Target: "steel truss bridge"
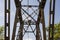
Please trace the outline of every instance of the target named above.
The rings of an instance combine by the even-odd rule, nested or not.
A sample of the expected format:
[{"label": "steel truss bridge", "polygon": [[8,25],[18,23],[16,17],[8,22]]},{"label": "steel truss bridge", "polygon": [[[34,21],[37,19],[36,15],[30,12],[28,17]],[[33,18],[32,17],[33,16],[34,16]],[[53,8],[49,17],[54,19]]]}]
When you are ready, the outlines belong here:
[{"label": "steel truss bridge", "polygon": [[[13,33],[12,33],[12,37],[11,40],[23,40],[23,37],[24,37],[25,33],[33,33],[35,37],[36,40],[42,40],[42,35],[40,30],[40,26],[39,25],[41,23],[42,24],[42,29],[43,29],[43,40],[46,40],[46,28],[45,28],[45,18],[44,18],[45,16],[44,16],[44,8],[47,0],[35,0],[39,3],[38,5],[29,5],[29,0],[27,0],[28,4],[27,5],[22,4],[22,3],[24,0],[14,0],[15,3],[15,6],[16,6],[16,14],[15,14],[14,26],[13,26]],[[54,40],[54,15],[55,15],[55,0],[50,0],[50,8],[49,8],[49,36],[48,36],[49,37],[48,40]],[[10,40],[10,0],[5,0],[5,40]],[[52,28],[52,36],[50,36],[50,28]],[[18,26],[19,27],[17,35],[16,35],[16,31]],[[29,7],[34,12],[30,13],[31,11],[29,10]],[[29,27],[31,28],[31,31],[28,30],[29,29]],[[38,8],[35,11],[34,8]],[[19,26],[16,24],[19,23]],[[36,16],[37,18],[34,17]],[[26,9],[26,8],[28,8]],[[34,15],[32,16],[32,15]],[[32,25],[34,25],[32,26]],[[7,36],[7,35],[9,35]],[[25,7],[25,8],[24,8]],[[30,12],[29,11],[30,11]],[[35,28],[34,28],[35,27]],[[33,29],[34,28],[34,29]],[[16,37],[17,36],[17,37]],[[16,38],[16,39],[15,39]]]}]

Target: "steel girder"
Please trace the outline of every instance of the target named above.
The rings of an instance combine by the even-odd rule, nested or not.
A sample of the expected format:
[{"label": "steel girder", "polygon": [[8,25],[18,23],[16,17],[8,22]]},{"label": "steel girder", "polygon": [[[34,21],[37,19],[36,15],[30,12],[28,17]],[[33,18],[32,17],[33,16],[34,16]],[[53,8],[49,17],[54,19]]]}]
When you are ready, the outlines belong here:
[{"label": "steel girder", "polygon": [[[17,25],[18,20],[20,20],[20,27],[18,32],[19,36],[19,39],[16,39],[17,40],[23,40],[23,34],[22,36],[23,32],[23,26],[24,24],[22,18],[21,11],[21,6],[22,8],[21,4],[21,1],[17,0],[15,0],[16,7],[17,11],[16,9],[16,14],[14,24],[12,37],[12,40],[15,40],[16,28],[16,23]],[[37,25],[35,20],[36,28],[36,40],[42,40],[42,38],[40,38],[41,35],[39,31],[38,32],[39,28],[39,24],[37,22]],[[27,15],[28,15],[34,20],[24,9],[23,11],[27,13]],[[29,7],[38,7],[36,6],[32,5],[34,6],[29,5]],[[27,30],[26,32],[28,32]]]},{"label": "steel girder", "polygon": [[38,17],[37,22],[42,24],[43,30],[43,40],[46,40],[46,34],[45,23],[44,13],[44,9],[46,2],[46,0],[41,0],[39,7],[39,13]]},{"label": "steel girder", "polygon": [[[21,2],[20,2],[17,0],[15,0],[16,6],[16,14],[14,24],[12,36],[12,40],[15,40],[16,29],[17,25],[16,27],[18,20],[20,23],[20,30],[23,31],[22,25],[23,27],[22,23],[23,21],[22,20],[21,9]],[[22,40],[22,32],[21,31],[20,35],[21,33],[20,38],[21,36],[20,40]],[[19,6],[19,4],[20,4],[20,5]]]},{"label": "steel girder", "polygon": [[[40,35],[40,31],[37,30],[41,30],[39,29],[39,23],[42,23],[42,26],[43,26],[43,39],[46,40],[46,29],[45,29],[44,8],[46,3],[46,0],[41,0],[41,2],[39,3],[39,6],[38,5],[21,5],[21,1],[18,0],[15,0],[15,5],[16,5],[16,15],[15,15],[14,27],[13,28],[12,40],[15,40],[15,34],[16,34],[16,25],[18,21],[20,22],[20,28],[19,27],[20,31],[18,32],[20,35],[19,35],[19,40],[24,40],[22,39],[23,38],[23,25],[27,25],[28,23],[26,24],[27,23],[22,20],[21,7],[39,7],[39,15],[38,15],[37,21],[31,23],[35,23],[30,25],[36,25],[36,40],[42,40],[42,39],[40,39],[40,36],[39,35]],[[10,40],[10,0],[5,0],[5,40]],[[49,18],[50,20],[49,20],[49,40],[54,40],[54,15],[55,15],[55,0],[50,0],[50,14],[49,14]],[[50,28],[52,28],[52,37],[50,37]],[[33,18],[24,10],[34,20]],[[52,4],[54,5],[52,6]],[[52,10],[51,8],[53,8]],[[7,32],[7,30],[9,31]],[[28,32],[30,32],[29,30]],[[9,1],[7,2],[7,1]],[[9,4],[7,5],[7,4]],[[53,17],[51,18],[51,17]],[[51,20],[51,19],[53,19]],[[52,1],[53,1],[53,2]],[[36,23],[35,22],[36,22]],[[21,32],[20,31],[21,31]],[[20,32],[20,33],[19,33]]]},{"label": "steel girder", "polygon": [[[50,8],[49,19],[49,40],[54,40],[54,22],[55,10],[55,0],[50,0]],[[52,28],[52,36],[50,35],[50,31]]]},{"label": "steel girder", "polygon": [[5,40],[10,40],[10,0],[5,0]]}]

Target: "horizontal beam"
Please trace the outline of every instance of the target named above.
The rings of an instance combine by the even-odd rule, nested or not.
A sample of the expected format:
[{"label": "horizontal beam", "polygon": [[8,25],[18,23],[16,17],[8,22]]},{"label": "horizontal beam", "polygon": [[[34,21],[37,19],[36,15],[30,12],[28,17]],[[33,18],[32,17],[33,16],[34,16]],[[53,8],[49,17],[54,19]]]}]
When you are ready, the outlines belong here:
[{"label": "horizontal beam", "polygon": [[34,33],[34,31],[24,31],[27,33]]},{"label": "horizontal beam", "polygon": [[40,7],[37,5],[22,5],[22,7]]},{"label": "horizontal beam", "polygon": [[[28,21],[24,21],[24,25],[28,25],[30,23]],[[30,25],[35,25],[36,23],[32,21],[31,20]]]}]

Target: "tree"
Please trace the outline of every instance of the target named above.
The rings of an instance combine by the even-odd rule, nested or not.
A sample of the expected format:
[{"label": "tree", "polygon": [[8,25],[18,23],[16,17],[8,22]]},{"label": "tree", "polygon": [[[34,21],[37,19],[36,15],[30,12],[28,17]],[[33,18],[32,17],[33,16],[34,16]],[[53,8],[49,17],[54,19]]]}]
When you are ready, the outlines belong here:
[{"label": "tree", "polygon": [[4,27],[2,26],[0,26],[0,40],[4,40]]},{"label": "tree", "polygon": [[60,39],[60,23],[56,24],[54,26],[54,39],[57,40],[58,40],[59,37]]},{"label": "tree", "polygon": [[[59,39],[60,40],[60,23],[56,24],[54,26],[54,40],[58,40]],[[52,35],[52,28],[50,28],[50,38]],[[46,27],[47,31],[49,31],[48,28],[49,30],[48,26],[47,29]]]}]

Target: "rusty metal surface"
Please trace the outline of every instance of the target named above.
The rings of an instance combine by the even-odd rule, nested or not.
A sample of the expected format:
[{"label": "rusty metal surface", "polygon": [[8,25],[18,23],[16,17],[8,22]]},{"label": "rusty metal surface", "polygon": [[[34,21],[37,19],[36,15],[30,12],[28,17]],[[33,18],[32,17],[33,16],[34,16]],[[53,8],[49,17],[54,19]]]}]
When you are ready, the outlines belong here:
[{"label": "rusty metal surface", "polygon": [[[12,34],[12,40],[15,40],[15,34],[16,34],[16,24],[17,24],[16,20],[21,20],[19,21],[20,23],[19,31],[18,31],[18,39],[16,39],[16,40],[23,40],[23,29],[25,28],[23,27],[24,23],[22,23],[22,21],[24,22],[24,20],[22,20],[22,15],[21,15],[22,13],[21,13],[21,8],[28,16],[32,18],[34,22],[36,27],[35,31],[36,30],[36,36],[35,33],[34,33],[33,28],[31,27],[32,31],[27,31],[27,30],[24,30],[25,31],[25,34],[27,32],[27,33],[34,33],[35,36],[36,37],[36,40],[42,40],[41,34],[40,31],[39,32],[40,28],[39,28],[39,24],[42,23],[42,27],[43,27],[43,39],[46,40],[46,29],[45,29],[44,11],[43,11],[45,6],[46,0],[43,0],[41,2],[39,2],[40,3],[39,6],[36,6],[36,5],[21,5],[21,1],[18,0],[15,0],[16,8],[17,10],[16,11],[17,13],[16,14],[17,14],[17,16],[15,16],[15,23],[14,23],[13,34]],[[39,14],[41,14],[38,17],[37,21],[31,15],[29,15],[29,13],[25,11],[22,7],[30,7],[31,8],[31,7],[39,7],[38,11],[39,10]],[[27,22],[27,25],[31,26],[30,25],[33,25],[31,23],[29,24],[29,22]],[[19,19],[16,18],[18,15]],[[20,10],[18,10],[18,9],[20,9]],[[17,8],[19,8],[17,9]],[[20,11],[20,12],[19,11]],[[42,20],[42,21],[41,20]],[[41,21],[41,22],[40,21]],[[28,28],[28,27],[27,27]]]},{"label": "rusty metal surface", "polygon": [[[41,2],[39,0],[37,0],[39,2],[39,5],[29,5],[29,0],[27,5],[23,5],[21,4],[23,0],[22,1],[19,0],[14,0],[15,3],[15,6],[16,6],[16,14],[15,14],[15,20],[14,20],[13,33],[12,33],[12,39],[11,40],[23,40],[23,37],[24,37],[25,33],[33,33],[36,39],[36,40],[42,40],[41,32],[40,32],[41,30],[40,30],[40,26],[39,26],[40,23],[42,24],[42,29],[43,29],[43,40],[46,40],[46,28],[45,28],[45,18],[44,17],[46,17],[44,16],[44,8],[45,8],[46,0],[41,0]],[[54,40],[54,15],[55,15],[55,0],[50,0],[50,12],[49,12],[49,37],[48,40]],[[5,0],[5,40],[10,40],[10,0],[8,0],[8,3],[7,3],[7,0]],[[29,14],[29,12],[26,11],[23,7],[28,7],[27,10],[30,8],[31,8],[33,12],[32,12],[32,14]],[[18,34],[17,34],[18,36],[16,37],[16,39],[15,39],[15,36],[16,36],[17,24],[19,22],[20,23],[19,29],[18,29]],[[28,30],[28,27],[31,27],[31,29],[32,31],[27,31],[27,30],[25,30],[24,25],[28,25],[28,26],[26,26]],[[23,13],[24,16],[25,14],[29,16],[27,17],[23,20],[22,11],[25,12]],[[52,28],[52,37],[50,37],[50,28]],[[33,30],[32,26],[31,25],[35,25],[36,26],[35,29]],[[33,7],[37,7],[39,9],[35,10],[33,9]],[[24,20],[28,19],[28,17],[30,17],[31,18],[31,20],[27,20],[27,21]],[[33,18],[35,17],[36,15],[39,16],[37,17],[37,20]],[[36,11],[39,10],[38,15],[37,15]],[[35,14],[34,17],[30,16],[34,14]],[[23,29],[25,31],[23,35]],[[36,31],[36,34],[33,32]],[[7,30],[8,30],[8,34],[7,34]],[[53,8],[52,10],[51,8]],[[52,6],[53,3],[53,6]],[[7,9],[7,8],[9,8]],[[24,13],[26,13],[24,14]],[[7,20],[7,19],[9,19]],[[51,19],[53,19],[51,20]],[[53,2],[52,1],[53,1]],[[7,4],[8,4],[8,5]],[[7,34],[7,35],[6,35]],[[8,36],[7,36],[8,35]]]}]

